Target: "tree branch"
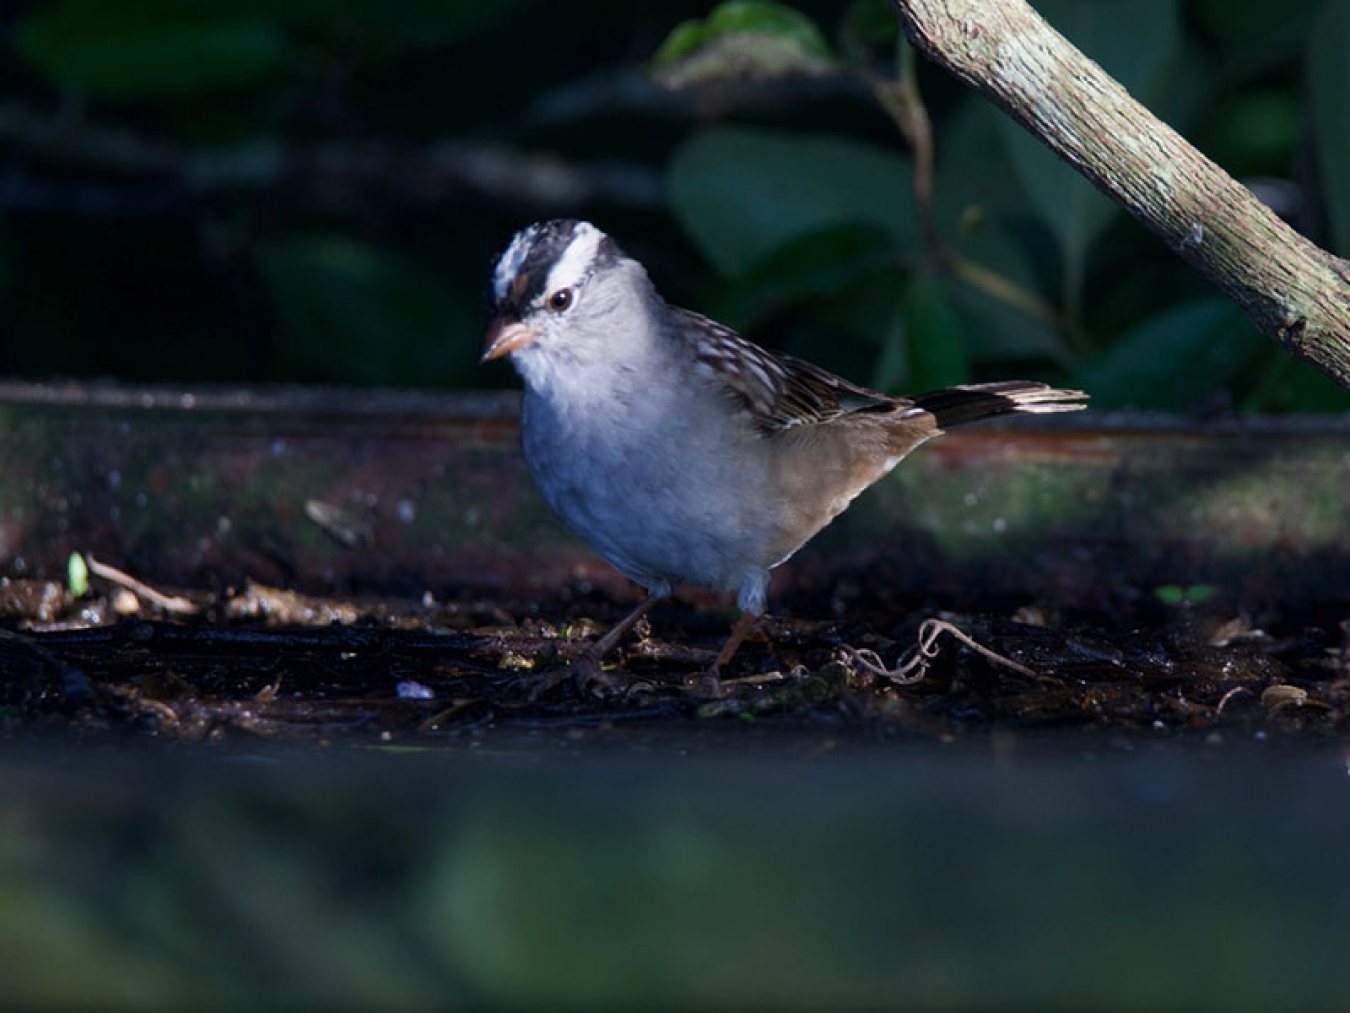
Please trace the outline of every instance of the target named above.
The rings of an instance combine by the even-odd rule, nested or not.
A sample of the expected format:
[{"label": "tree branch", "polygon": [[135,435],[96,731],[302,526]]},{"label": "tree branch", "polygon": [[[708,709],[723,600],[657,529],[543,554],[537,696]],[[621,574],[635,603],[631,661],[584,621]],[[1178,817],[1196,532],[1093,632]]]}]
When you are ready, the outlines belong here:
[{"label": "tree branch", "polygon": [[1141,105],[1099,67],[1056,32],[1023,0],[892,0],[908,38],[924,54],[999,105],[1239,303],[1261,329],[1350,389],[1350,263],[1326,252],[1291,228],[1242,186]]}]

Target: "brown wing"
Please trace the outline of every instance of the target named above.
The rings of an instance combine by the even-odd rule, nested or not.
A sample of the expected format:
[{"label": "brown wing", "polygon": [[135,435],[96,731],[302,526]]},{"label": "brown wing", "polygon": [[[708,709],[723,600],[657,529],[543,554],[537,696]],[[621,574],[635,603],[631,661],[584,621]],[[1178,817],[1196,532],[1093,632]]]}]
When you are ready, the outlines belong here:
[{"label": "brown wing", "polygon": [[[890,411],[911,403],[857,385],[809,363],[789,356],[774,354],[749,341],[727,327],[692,311],[677,310],[686,326],[682,329],[693,347],[697,365],[705,376],[723,386],[729,395],[749,413],[759,430],[769,432],[798,426],[821,424],[853,411],[865,411],[870,408]],[[867,402],[862,405],[841,405],[841,396]]]}]

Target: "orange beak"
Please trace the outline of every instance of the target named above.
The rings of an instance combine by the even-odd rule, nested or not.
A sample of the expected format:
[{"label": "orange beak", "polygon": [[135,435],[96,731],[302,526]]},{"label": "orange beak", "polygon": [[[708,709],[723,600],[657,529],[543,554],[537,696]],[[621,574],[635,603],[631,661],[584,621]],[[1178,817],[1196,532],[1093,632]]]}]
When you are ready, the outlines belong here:
[{"label": "orange beak", "polygon": [[508,355],[534,342],[538,336],[536,331],[519,321],[499,317],[492,322],[489,328],[480,362],[488,362]]}]

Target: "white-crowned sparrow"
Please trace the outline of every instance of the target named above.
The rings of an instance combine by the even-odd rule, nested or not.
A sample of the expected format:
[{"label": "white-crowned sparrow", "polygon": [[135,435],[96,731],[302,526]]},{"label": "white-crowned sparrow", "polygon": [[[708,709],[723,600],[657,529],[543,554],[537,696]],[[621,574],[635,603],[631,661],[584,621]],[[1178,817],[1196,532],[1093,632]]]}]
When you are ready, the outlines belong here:
[{"label": "white-crowned sparrow", "polygon": [[726,663],[764,606],[770,570],[783,562],[916,447],[953,426],[1007,413],[1072,411],[1084,407],[1084,393],[1018,381],[952,387],[912,398],[894,397],[858,386],[802,360],[767,351],[702,315],[665,303],[638,262],[626,256],[610,237],[586,221],[556,220],[530,225],[515,236],[495,267],[492,288],[494,312],[482,361],[508,356],[524,381],[522,440],[526,461],[545,500],[567,525],[621,572],[649,591],[645,601],[590,649],[592,661],[607,653],[649,607],[681,582],[735,591],[742,614],[712,670]]}]

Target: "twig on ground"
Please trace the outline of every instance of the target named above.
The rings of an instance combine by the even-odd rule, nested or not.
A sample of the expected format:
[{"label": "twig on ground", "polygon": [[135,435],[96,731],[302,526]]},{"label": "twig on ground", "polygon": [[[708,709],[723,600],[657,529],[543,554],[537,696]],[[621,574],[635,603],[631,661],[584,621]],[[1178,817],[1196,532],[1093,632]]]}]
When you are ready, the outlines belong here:
[{"label": "twig on ground", "polygon": [[1242,686],[1235,686],[1225,692],[1218,702],[1215,708],[1215,716],[1222,714],[1226,706],[1232,698],[1243,693],[1249,692],[1248,687]]},{"label": "twig on ground", "polygon": [[101,562],[86,553],[85,558],[91,573],[131,591],[143,599],[165,611],[173,614],[188,615],[196,614],[201,610],[197,604],[183,597],[167,595],[140,581],[123,571]]},{"label": "twig on ground", "polygon": [[928,668],[940,652],[937,641],[942,634],[946,633],[993,663],[1032,678],[1038,677],[1036,672],[980,644],[953,624],[944,620],[931,618],[924,621],[919,628],[916,645],[900,659],[895,668],[888,668],[876,652],[866,649],[845,648],[844,662],[856,666],[871,675],[884,678],[901,685],[912,685],[925,678]]}]

